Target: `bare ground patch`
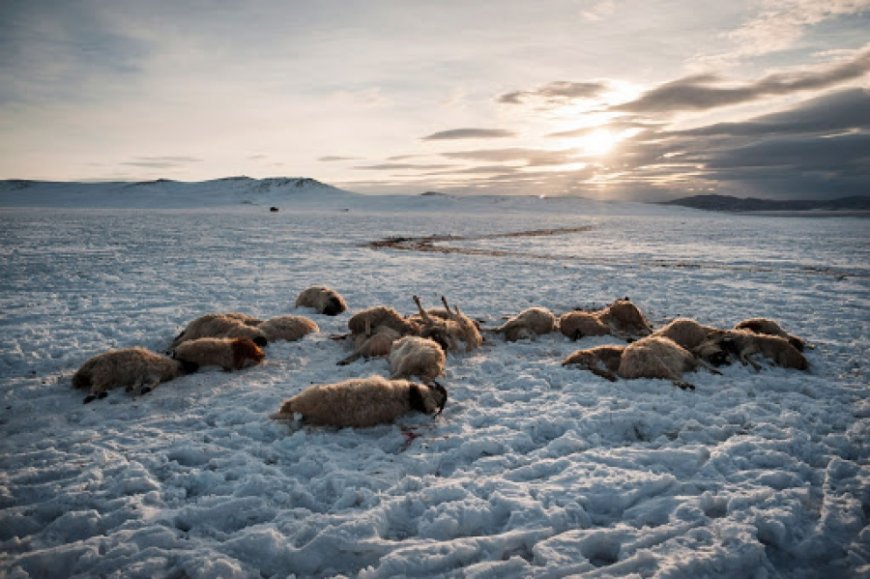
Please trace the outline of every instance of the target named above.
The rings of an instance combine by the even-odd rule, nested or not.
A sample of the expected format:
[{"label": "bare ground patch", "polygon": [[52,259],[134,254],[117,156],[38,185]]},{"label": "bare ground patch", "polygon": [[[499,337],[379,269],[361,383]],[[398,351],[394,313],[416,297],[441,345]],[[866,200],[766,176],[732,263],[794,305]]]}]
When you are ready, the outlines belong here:
[{"label": "bare ground patch", "polygon": [[[433,235],[414,237],[395,236],[369,242],[365,246],[375,250],[389,249],[429,253],[451,254],[528,259],[561,260],[605,266],[642,266],[656,268],[691,269],[706,269],[751,272],[773,272],[775,268],[763,265],[742,265],[700,261],[653,259],[630,263],[617,262],[609,258],[601,258],[546,254],[522,251],[472,248],[450,245],[457,242],[530,237],[545,237],[583,233],[592,230],[594,226],[580,226],[567,228],[550,228],[497,233],[473,236],[447,235]],[[849,272],[831,267],[797,266],[796,269],[810,275],[830,276],[842,281],[850,277],[867,277],[860,272]]]}]

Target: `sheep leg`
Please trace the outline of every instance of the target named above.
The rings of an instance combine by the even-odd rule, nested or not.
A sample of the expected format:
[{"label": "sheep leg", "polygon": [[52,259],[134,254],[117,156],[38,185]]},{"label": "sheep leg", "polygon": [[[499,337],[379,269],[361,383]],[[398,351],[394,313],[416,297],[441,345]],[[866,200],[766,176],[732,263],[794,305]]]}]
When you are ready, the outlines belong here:
[{"label": "sheep leg", "polygon": [[754,361],[751,357],[759,351],[755,350],[749,351],[743,349],[739,354],[739,358],[743,365],[751,365],[756,372],[760,372],[762,368],[761,365]]},{"label": "sheep leg", "polygon": [[676,386],[684,390],[694,390],[696,389],[694,385],[690,383],[686,382],[682,380],[672,380],[672,383]]},{"label": "sheep leg", "polygon": [[587,369],[594,374],[598,376],[606,379],[612,382],[617,382],[617,376],[613,372],[599,368],[595,366],[588,366]]},{"label": "sheep leg", "polygon": [[428,314],[422,307],[420,298],[414,294],[413,299],[415,303],[422,318],[426,324],[432,324],[432,321]]},{"label": "sheep leg", "polygon": [[696,360],[699,365],[707,370],[711,373],[717,375],[723,374],[717,369],[713,366],[704,360],[698,358]]},{"label": "sheep leg", "polygon": [[361,351],[357,350],[350,355],[343,359],[337,362],[337,365],[344,366],[350,364],[358,359],[362,356]]},{"label": "sheep leg", "polygon": [[[441,300],[447,312],[449,319],[456,320],[457,318],[457,314],[452,311],[451,310],[449,305],[448,304],[446,297],[442,295]],[[456,308],[457,313],[458,312],[458,308]]]},{"label": "sheep leg", "polygon": [[147,394],[157,387],[160,383],[160,378],[156,376],[151,376],[149,381],[145,384],[141,384],[139,388],[137,394],[142,395]]}]

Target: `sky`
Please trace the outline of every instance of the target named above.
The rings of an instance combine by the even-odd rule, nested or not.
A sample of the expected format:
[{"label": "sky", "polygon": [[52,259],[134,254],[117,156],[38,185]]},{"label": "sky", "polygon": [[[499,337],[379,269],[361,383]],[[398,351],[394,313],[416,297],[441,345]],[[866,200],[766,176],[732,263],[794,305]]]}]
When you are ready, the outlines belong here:
[{"label": "sky", "polygon": [[148,1],[0,0],[0,179],[83,181],[203,180],[239,175],[309,177],[359,193],[417,193],[575,195],[599,199],[657,200],[710,193],[773,198],[833,198],[870,192],[870,0],[744,0],[726,3],[691,0],[440,0]]}]

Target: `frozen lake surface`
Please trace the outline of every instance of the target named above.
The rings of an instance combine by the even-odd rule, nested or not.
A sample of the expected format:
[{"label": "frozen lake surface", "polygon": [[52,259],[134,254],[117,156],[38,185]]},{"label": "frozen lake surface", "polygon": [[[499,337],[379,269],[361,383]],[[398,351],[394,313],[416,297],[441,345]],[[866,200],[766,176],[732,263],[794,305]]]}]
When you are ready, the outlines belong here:
[{"label": "frozen lake surface", "polygon": [[[870,228],[866,219],[738,216],[642,205],[570,201],[391,198],[302,204],[271,213],[256,205],[171,209],[4,208],[0,217],[0,576],[214,577],[363,576],[559,577],[563,575],[669,577],[769,577],[870,576],[870,385]],[[349,347],[328,337],[344,331],[351,312],[332,318],[293,309],[296,293],[312,284],[329,284],[344,295],[352,311],[383,303],[411,314],[414,293],[434,307],[442,294],[490,328],[530,305],[546,306],[558,314],[577,307],[600,307],[628,295],[658,326],[679,315],[726,328],[747,317],[766,316],[814,344],[807,373],[768,367],[760,372],[735,364],[718,375],[700,372],[686,376],[698,389],[687,393],[662,380],[608,381],[559,363],[570,351],[616,341],[598,337],[572,342],[558,333],[511,345],[494,335],[475,353],[449,356],[444,383],[451,394],[442,417],[408,415],[396,424],[364,429],[289,428],[266,419],[284,400],[310,384],[390,372],[384,359],[336,366]],[[107,349],[137,346],[163,351],[186,321],[214,311],[240,311],[264,318],[291,312],[310,315],[322,330],[298,342],[269,345],[264,365],[236,373],[206,371],[171,381],[140,399],[118,390],[86,407],[68,379],[86,359]],[[443,252],[376,250],[365,245],[375,239],[429,235],[462,237],[437,243]],[[506,237],[494,234],[552,229],[552,235]]]}]

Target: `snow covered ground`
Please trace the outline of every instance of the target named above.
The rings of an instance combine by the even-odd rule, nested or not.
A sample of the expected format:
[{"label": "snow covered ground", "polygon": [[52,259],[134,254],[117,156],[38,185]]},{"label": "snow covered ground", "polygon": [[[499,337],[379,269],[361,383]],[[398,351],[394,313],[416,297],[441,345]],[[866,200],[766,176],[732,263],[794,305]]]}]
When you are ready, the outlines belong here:
[{"label": "snow covered ground", "polygon": [[[424,197],[365,198],[303,185],[295,198],[270,190],[246,204],[227,194],[180,202],[171,184],[157,184],[164,193],[128,203],[83,195],[79,184],[28,198],[0,191],[0,572],[1,577],[208,577],[363,576],[561,577],[566,575],[668,577],[870,577],[870,385],[870,228],[866,219],[735,216],[645,205],[572,200]],[[811,372],[731,366],[719,376],[701,372],[687,376],[698,388],[687,393],[660,379],[611,382],[559,364],[572,350],[614,341],[599,337],[572,342],[558,334],[510,345],[491,335],[481,351],[450,356],[444,383],[451,394],[442,417],[409,415],[396,424],[364,429],[289,428],[266,419],[284,400],[310,384],[389,372],[384,359],[336,366],[348,347],[328,337],[344,331],[350,312],[334,318],[311,314],[323,330],[299,342],[269,345],[265,365],[235,373],[205,371],[170,382],[139,399],[119,390],[86,406],[68,378],[88,357],[111,348],[139,345],[162,351],[184,323],[206,312],[238,310],[262,317],[294,312],[295,294],[311,284],[330,284],[344,295],[353,310],[384,303],[410,314],[414,293],[433,307],[442,293],[488,327],[533,304],[561,313],[574,307],[599,307],[627,294],[658,324],[682,314],[725,327],[750,316],[769,316],[817,346],[809,354]],[[431,234],[472,237],[443,245],[477,253],[429,253],[369,249],[366,242],[386,237]],[[573,227],[574,232],[535,237],[487,237],[481,234]]]}]

